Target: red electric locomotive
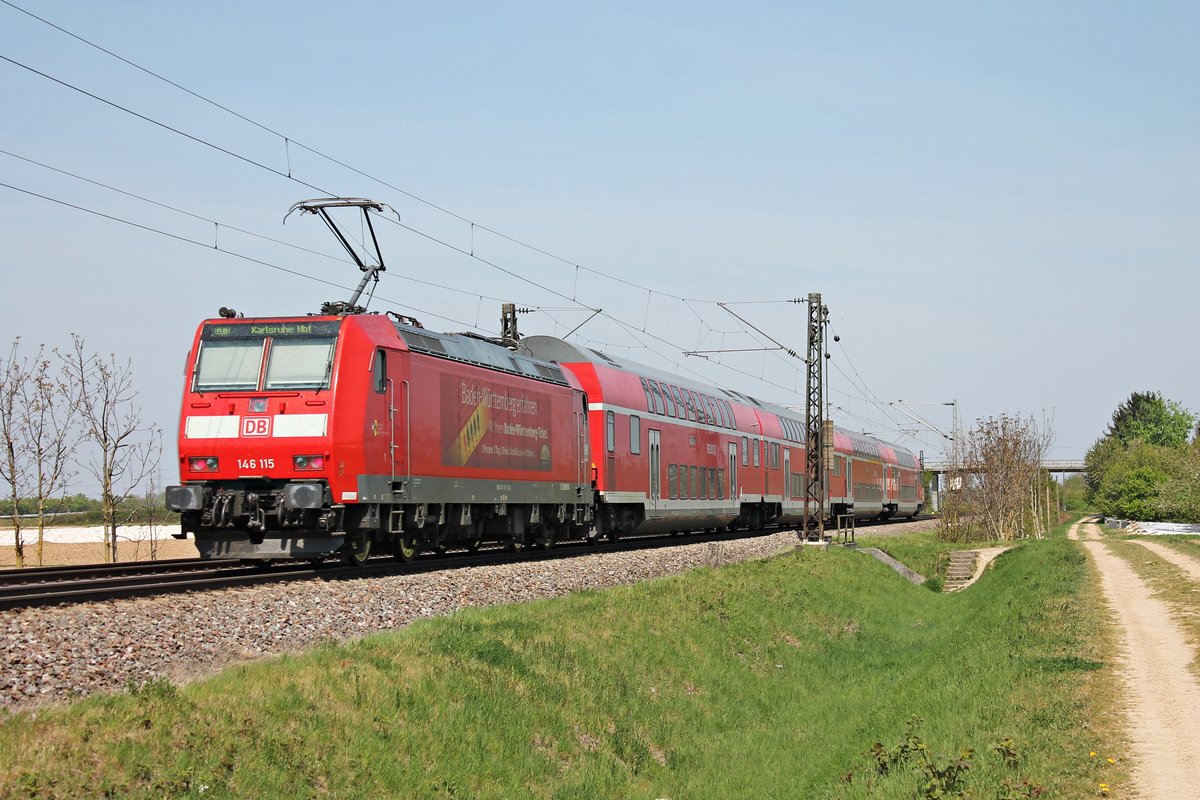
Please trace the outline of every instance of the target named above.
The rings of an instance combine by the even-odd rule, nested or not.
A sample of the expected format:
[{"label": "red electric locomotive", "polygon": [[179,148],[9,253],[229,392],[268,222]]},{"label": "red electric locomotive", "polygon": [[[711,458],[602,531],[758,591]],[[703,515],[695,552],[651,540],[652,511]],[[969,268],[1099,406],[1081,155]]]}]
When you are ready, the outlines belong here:
[{"label": "red electric locomotive", "polygon": [[423,547],[477,546],[481,540],[502,541],[513,547],[581,534],[590,528],[591,490],[587,467],[586,400],[578,384],[558,367],[469,336],[437,334],[393,318],[371,314],[292,318],[207,320],[199,327],[189,359],[179,432],[181,485],[167,489],[168,506],[182,513],[182,533],[194,535],[201,556],[251,559],[320,558],[340,549],[350,561],[361,563],[379,542],[406,560]]}]

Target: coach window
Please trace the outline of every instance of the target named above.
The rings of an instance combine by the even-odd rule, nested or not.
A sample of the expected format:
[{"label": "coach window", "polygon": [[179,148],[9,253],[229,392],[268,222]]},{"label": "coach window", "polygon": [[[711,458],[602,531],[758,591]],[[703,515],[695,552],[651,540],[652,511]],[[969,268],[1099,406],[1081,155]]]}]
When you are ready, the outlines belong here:
[{"label": "coach window", "polygon": [[382,349],[376,350],[373,365],[373,375],[374,391],[379,394],[385,393],[387,389],[387,379],[386,354]]},{"label": "coach window", "polygon": [[722,400],[726,412],[726,416],[728,423],[728,427],[733,430],[736,426],[736,423],[733,410],[731,405],[727,400]]},{"label": "coach window", "polygon": [[665,415],[665,406],[659,385],[654,381],[652,379],[649,383],[653,397],[654,403],[654,412],[660,415]]},{"label": "coach window", "polygon": [[724,499],[725,477],[725,470],[722,468],[716,468],[716,476],[717,498],[720,499]]},{"label": "coach window", "polygon": [[753,466],[757,469],[760,465],[760,453],[759,440],[754,440],[752,449],[753,453]]},{"label": "coach window", "polygon": [[729,427],[726,418],[722,401],[719,398],[714,400],[715,409],[717,413],[719,426],[723,428]]},{"label": "coach window", "polygon": [[689,471],[690,476],[689,481],[689,499],[698,499],[697,466],[690,466]]},{"label": "coach window", "polygon": [[641,383],[647,402],[647,409],[650,413],[654,413],[654,404],[653,399],[647,380],[642,377]]},{"label": "coach window", "polygon": [[640,417],[631,414],[630,419],[630,452],[633,454],[640,454]]},{"label": "coach window", "polygon": [[670,391],[672,387],[665,383],[660,386],[665,400],[668,415],[672,417],[680,416],[676,411],[676,406]]},{"label": "coach window", "polygon": [[669,389],[676,405],[678,418],[687,420],[688,416],[685,403],[678,387],[670,386]]},{"label": "coach window", "polygon": [[696,410],[693,398],[689,390],[683,389],[682,393],[684,397],[687,413],[687,418],[691,421],[696,421],[697,419]]},{"label": "coach window", "polygon": [[741,462],[742,466],[748,466],[749,453],[748,452],[748,438],[744,436],[741,439]]},{"label": "coach window", "polygon": [[717,491],[716,470],[712,467],[707,468],[708,492],[708,499],[717,499]]},{"label": "coach window", "polygon": [[678,483],[677,466],[673,464],[668,466],[668,476],[669,498],[672,499],[677,499],[678,495]]},{"label": "coach window", "polygon": [[613,411],[608,411],[606,414],[606,447],[608,452],[615,452],[615,415]]}]

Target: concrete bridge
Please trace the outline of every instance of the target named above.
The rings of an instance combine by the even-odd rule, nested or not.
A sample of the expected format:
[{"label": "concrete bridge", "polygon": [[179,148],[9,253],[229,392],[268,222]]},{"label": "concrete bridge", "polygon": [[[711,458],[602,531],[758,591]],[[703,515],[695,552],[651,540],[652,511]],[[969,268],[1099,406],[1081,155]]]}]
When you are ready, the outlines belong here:
[{"label": "concrete bridge", "polygon": [[[1083,459],[1061,459],[1059,460],[1045,460],[1041,463],[1042,468],[1052,473],[1082,473],[1087,471]],[[924,469],[940,474],[945,474],[948,468],[947,462],[928,462],[924,465]]]}]

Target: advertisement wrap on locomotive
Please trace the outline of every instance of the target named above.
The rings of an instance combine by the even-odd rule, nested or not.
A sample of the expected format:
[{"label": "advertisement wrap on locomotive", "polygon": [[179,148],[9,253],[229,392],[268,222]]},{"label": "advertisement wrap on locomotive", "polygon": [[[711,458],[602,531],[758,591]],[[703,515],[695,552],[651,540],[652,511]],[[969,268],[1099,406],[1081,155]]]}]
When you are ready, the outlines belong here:
[{"label": "advertisement wrap on locomotive", "polygon": [[[328,303],[320,316],[248,319],[222,308],[222,317],[201,322],[187,359],[178,435],[180,484],[166,488],[167,506],[181,514],[181,536],[192,536],[202,557],[255,560],[340,557],[358,565],[380,549],[406,561],[421,551],[497,543],[514,550],[570,539],[594,542],[639,534],[800,524],[805,506],[803,418],[780,406],[544,336],[499,338],[431,332],[409,318],[368,312],[356,304],[368,280],[384,268],[369,266],[349,303]],[[902,448],[837,428],[822,515],[884,518],[918,513],[924,501],[918,459]],[[382,203],[336,199],[295,206],[325,216],[325,206],[358,206],[367,219]]]}]

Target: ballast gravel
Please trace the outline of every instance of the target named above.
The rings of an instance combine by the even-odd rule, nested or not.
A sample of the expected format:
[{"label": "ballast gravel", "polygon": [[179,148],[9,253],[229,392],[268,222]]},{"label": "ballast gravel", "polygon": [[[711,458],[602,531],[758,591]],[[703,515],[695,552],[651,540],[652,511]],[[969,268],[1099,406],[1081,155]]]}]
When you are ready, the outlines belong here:
[{"label": "ballast gravel", "polygon": [[[719,563],[739,562],[779,554],[797,545],[796,533],[788,531],[759,536],[633,551],[604,552],[553,560],[484,565],[416,574],[333,581],[317,580],[169,595],[158,598],[121,600],[1,612],[0,621],[0,708],[16,711],[102,692],[111,692],[159,678],[180,681],[210,673],[228,665],[299,650],[325,640],[347,641],[373,632],[401,628],[415,619],[446,615],[464,607],[515,603],[565,595],[574,591],[625,585]],[[922,525],[915,523],[871,527],[872,536]]]}]

